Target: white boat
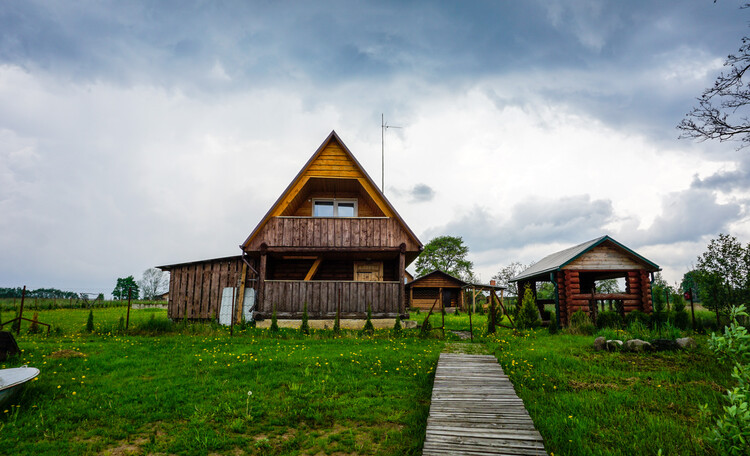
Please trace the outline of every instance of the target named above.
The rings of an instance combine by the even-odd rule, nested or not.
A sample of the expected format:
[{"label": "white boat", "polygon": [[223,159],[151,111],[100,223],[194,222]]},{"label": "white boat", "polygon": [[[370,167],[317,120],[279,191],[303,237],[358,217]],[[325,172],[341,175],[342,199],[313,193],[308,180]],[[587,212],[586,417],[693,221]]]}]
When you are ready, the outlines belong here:
[{"label": "white boat", "polygon": [[23,366],[18,368],[0,369],[0,405],[4,404],[10,397],[22,389],[25,384],[39,375],[40,371],[38,368]]}]

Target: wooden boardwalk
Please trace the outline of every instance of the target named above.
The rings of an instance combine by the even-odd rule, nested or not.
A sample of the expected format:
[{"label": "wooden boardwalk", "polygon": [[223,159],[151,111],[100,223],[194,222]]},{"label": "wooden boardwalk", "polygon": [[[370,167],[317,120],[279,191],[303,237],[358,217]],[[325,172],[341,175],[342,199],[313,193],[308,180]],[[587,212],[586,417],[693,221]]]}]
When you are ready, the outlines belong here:
[{"label": "wooden boardwalk", "polygon": [[542,437],[536,429],[522,401],[516,394],[512,384],[492,355],[474,355],[441,353],[437,366],[423,452],[424,456],[441,455],[507,455],[511,456],[546,455]]}]

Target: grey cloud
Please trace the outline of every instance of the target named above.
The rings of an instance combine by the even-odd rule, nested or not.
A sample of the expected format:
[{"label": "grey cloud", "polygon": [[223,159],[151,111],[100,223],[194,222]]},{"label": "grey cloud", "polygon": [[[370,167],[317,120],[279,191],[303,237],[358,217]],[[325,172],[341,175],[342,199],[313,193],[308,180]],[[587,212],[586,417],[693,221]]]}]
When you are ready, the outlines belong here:
[{"label": "grey cloud", "polygon": [[567,242],[573,243],[592,238],[603,234],[603,227],[613,218],[613,208],[610,200],[592,200],[588,194],[561,198],[557,200],[533,198],[524,200],[512,208],[507,218],[502,219],[484,208],[474,207],[470,212],[439,227],[428,230],[424,238],[428,239],[441,234],[461,235],[472,251],[477,252],[498,249],[513,248],[534,243]]},{"label": "grey cloud", "polygon": [[750,189],[750,158],[745,157],[737,163],[737,169],[732,171],[721,171],[702,179],[696,176],[690,186],[697,189],[713,189],[728,192],[735,190],[745,190]]},{"label": "grey cloud", "polygon": [[410,193],[412,197],[412,201],[419,202],[424,202],[431,201],[435,195],[435,191],[429,186],[423,183],[418,183],[411,189]]},{"label": "grey cloud", "polygon": [[738,220],[742,213],[742,208],[740,204],[733,203],[721,204],[717,202],[715,194],[709,190],[701,189],[689,189],[684,191],[672,193],[663,198],[662,207],[662,214],[657,217],[649,228],[644,230],[637,229],[637,221],[626,224],[619,234],[623,241],[631,243],[635,246],[663,244],[682,242],[694,242],[699,240],[705,235],[713,235],[726,230],[729,223]]}]

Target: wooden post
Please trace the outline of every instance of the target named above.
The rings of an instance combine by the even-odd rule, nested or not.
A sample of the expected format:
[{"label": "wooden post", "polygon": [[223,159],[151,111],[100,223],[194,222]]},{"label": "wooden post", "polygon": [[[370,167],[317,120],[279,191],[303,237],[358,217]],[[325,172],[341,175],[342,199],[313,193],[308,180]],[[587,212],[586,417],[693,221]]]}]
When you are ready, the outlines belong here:
[{"label": "wooden post", "polygon": [[463,290],[461,287],[459,290],[459,306],[462,311],[466,310],[464,307],[464,295]]},{"label": "wooden post", "polygon": [[476,289],[474,288],[472,288],[472,311],[475,312],[476,312]]},{"label": "wooden post", "polygon": [[405,260],[406,246],[405,242],[400,244],[399,259],[398,271],[399,289],[399,310],[400,314],[404,314],[405,285]]},{"label": "wooden post", "polygon": [[410,308],[413,307],[413,287],[410,287],[409,294],[409,306]]},{"label": "wooden post", "polygon": [[247,264],[243,263],[239,286],[239,295],[237,301],[237,310],[233,314],[232,318],[238,322],[241,322],[242,313],[244,301],[244,297],[246,284],[247,270]]},{"label": "wooden post", "polygon": [[128,292],[128,301],[127,312],[126,325],[125,329],[127,332],[129,325],[129,318],[131,306],[131,301],[132,287],[129,287]]},{"label": "wooden post", "polygon": [[20,334],[20,330],[22,319],[24,304],[26,289],[26,285],[24,285],[22,292],[22,294],[19,312],[18,322],[16,328],[16,334],[18,335]]},{"label": "wooden post", "polygon": [[266,311],[264,304],[264,292],[266,276],[267,260],[267,244],[263,243],[261,245],[261,251],[259,271],[258,282],[258,293],[256,305],[262,312]]},{"label": "wooden post", "polygon": [[443,296],[443,289],[441,286],[439,289],[439,294],[438,298],[441,304],[441,308],[442,328],[443,337],[445,337],[445,308]]},{"label": "wooden post", "polygon": [[238,288],[233,286],[232,289],[232,307],[230,313],[230,337],[234,336],[233,335],[234,316],[235,304],[235,290]]}]

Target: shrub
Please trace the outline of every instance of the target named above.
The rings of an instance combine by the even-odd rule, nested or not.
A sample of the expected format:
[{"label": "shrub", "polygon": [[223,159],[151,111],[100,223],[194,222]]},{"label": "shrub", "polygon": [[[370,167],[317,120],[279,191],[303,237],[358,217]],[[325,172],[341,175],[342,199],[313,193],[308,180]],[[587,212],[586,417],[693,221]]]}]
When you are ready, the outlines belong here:
[{"label": "shrub", "polygon": [[157,333],[171,332],[175,330],[175,324],[171,320],[164,318],[156,319],[153,313],[150,318],[144,322],[139,325],[136,330],[142,333],[148,333],[152,334]]},{"label": "shrub", "polygon": [[306,301],[303,305],[303,311],[302,320],[300,328],[300,333],[302,334],[309,335],[310,333],[309,321],[307,309],[307,303]]},{"label": "shrub", "polygon": [[[118,323],[117,329],[120,333],[121,332],[125,330],[125,318],[124,316],[120,316]],[[186,323],[186,321],[187,320],[183,319],[183,323]]]},{"label": "shrub", "polygon": [[[747,317],[744,305],[730,309],[730,325],[724,328],[724,334],[718,336],[712,333],[709,343],[709,347],[721,360],[735,363],[731,376],[738,382],[738,386],[727,391],[726,401],[730,404],[723,407],[724,414],[718,418],[712,431],[712,441],[718,448],[720,454],[731,455],[745,455],[750,454],[750,363],[750,335],[745,327],[738,322],[738,317]],[[703,413],[707,413],[707,406],[703,406]]]},{"label": "shrub", "polygon": [[608,328],[617,329],[622,328],[623,324],[622,318],[619,313],[612,311],[605,311],[598,314],[596,326],[600,329],[604,328]]},{"label": "shrub", "polygon": [[[87,331],[85,332],[92,333],[94,330],[94,321],[93,310],[90,310],[87,321],[85,330]],[[152,317],[153,319],[153,314]]]},{"label": "shrub", "polygon": [[395,336],[399,336],[400,335],[402,331],[402,327],[400,317],[397,316],[392,330],[392,334]]},{"label": "shrub", "polygon": [[659,331],[659,335],[661,338],[675,340],[678,338],[682,337],[682,331],[667,320]]},{"label": "shrub", "polygon": [[279,332],[279,328],[277,320],[276,309],[274,304],[274,306],[272,312],[272,318],[270,328],[269,328],[271,332]]},{"label": "shrub", "polygon": [[628,324],[627,331],[634,339],[638,339],[645,340],[650,339],[650,331],[648,327],[639,319],[635,319],[632,323]]},{"label": "shrub", "polygon": [[573,334],[593,335],[596,330],[596,328],[590,319],[587,313],[582,310],[577,310],[571,317],[569,332]]},{"label": "shrub", "polygon": [[634,310],[627,314],[625,318],[625,323],[628,328],[633,322],[637,321],[644,325],[644,326],[649,327],[650,325],[650,320],[651,320],[649,315],[639,310]]},{"label": "shrub", "polygon": [[624,331],[620,329],[606,328],[599,330],[596,334],[597,337],[603,337],[607,340],[620,340],[624,342],[628,339],[628,334]]},{"label": "shrub", "polygon": [[525,289],[521,307],[516,320],[516,327],[519,329],[527,329],[537,327],[541,324],[538,310],[536,306],[533,293],[528,285]]},{"label": "shrub", "polygon": [[428,315],[424,320],[420,328],[420,337],[424,338],[429,337],[430,332],[432,328],[431,325],[429,318],[429,313]]},{"label": "shrub", "polygon": [[41,331],[40,330],[38,322],[38,312],[34,312],[29,330],[30,333],[35,334],[39,333]]},{"label": "shrub", "polygon": [[340,334],[341,332],[340,319],[340,309],[337,307],[334,324],[333,330],[334,334]]},{"label": "shrub", "polygon": [[681,330],[687,330],[690,324],[690,319],[688,314],[684,309],[681,311],[677,311],[673,312],[672,319],[674,325]]},{"label": "shrub", "polygon": [[549,334],[553,334],[551,335],[557,334],[559,329],[558,326],[556,315],[553,311],[550,314],[550,323],[548,328]]},{"label": "shrub", "polygon": [[371,320],[371,306],[372,305],[368,304],[367,317],[365,324],[362,330],[363,333],[368,335],[372,335],[374,332],[374,328],[373,324]]}]

